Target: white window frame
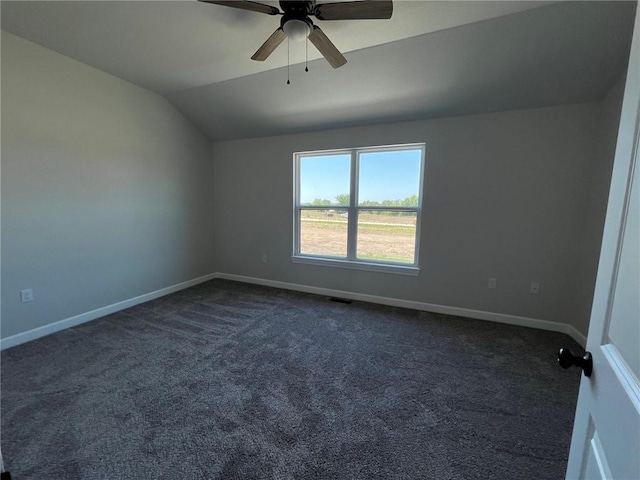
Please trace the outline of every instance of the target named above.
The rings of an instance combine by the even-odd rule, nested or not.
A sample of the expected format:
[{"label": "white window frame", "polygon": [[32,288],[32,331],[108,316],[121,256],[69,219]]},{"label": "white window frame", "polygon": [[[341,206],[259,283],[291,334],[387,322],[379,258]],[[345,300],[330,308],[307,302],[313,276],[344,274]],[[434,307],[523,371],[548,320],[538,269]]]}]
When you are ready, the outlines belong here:
[{"label": "white window frame", "polygon": [[[419,253],[423,196],[425,156],[425,143],[420,143],[378,146],[316,151],[296,152],[293,156],[294,167],[293,236],[293,255],[291,260],[295,263],[299,263],[383,272],[390,272],[409,275],[418,275],[420,271],[419,264]],[[306,156],[350,155],[350,203],[346,206],[334,207],[348,212],[347,238],[347,256],[343,258],[329,256],[313,255],[300,253],[300,211],[304,209],[326,210],[327,206],[300,205],[300,160]],[[404,150],[421,150],[421,156],[419,178],[418,207],[369,206],[359,206],[358,191],[360,155],[364,153],[373,153]],[[358,212],[367,210],[374,211],[384,210],[412,212],[416,212],[416,232],[413,264],[357,259],[357,226]]]}]

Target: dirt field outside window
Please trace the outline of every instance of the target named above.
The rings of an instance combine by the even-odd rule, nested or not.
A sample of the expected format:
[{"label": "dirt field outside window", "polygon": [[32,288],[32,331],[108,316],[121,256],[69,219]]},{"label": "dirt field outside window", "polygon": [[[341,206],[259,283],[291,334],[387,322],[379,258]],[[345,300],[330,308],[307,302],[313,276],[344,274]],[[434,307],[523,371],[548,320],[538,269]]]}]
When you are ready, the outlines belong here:
[{"label": "dirt field outside window", "polygon": [[[358,221],[357,250],[357,257],[361,259],[387,261],[413,264],[415,251],[416,219],[415,213],[406,214],[402,216],[365,212],[361,212]],[[347,247],[347,220],[345,212],[337,211],[330,212],[317,210],[301,211],[300,240],[300,253],[341,257],[346,257]]]}]

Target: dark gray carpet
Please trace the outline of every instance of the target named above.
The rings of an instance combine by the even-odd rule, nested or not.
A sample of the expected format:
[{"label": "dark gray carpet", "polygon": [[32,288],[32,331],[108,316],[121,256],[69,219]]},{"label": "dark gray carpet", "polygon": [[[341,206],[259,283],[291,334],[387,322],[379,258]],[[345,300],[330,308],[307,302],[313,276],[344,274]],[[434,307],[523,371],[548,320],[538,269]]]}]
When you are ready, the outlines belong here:
[{"label": "dark gray carpet", "polygon": [[423,479],[563,479],[578,389],[579,371],[560,369],[554,357],[560,345],[580,349],[567,335],[448,316],[355,302],[348,306],[323,297],[221,280],[216,280],[2,352],[2,454],[15,479]]}]

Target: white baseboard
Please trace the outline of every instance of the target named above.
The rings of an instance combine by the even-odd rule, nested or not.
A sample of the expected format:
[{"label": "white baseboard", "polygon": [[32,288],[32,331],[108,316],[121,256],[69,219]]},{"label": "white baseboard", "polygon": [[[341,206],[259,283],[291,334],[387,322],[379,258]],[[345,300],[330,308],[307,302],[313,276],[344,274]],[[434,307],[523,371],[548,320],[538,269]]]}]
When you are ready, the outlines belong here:
[{"label": "white baseboard", "polygon": [[110,305],[11,336],[0,340],[0,350],[6,349],[125,309],[196,285],[217,278],[267,286],[326,296],[342,298],[404,308],[459,316],[508,324],[559,332],[567,334],[582,346],[586,346],[586,337],[571,325],[525,317],[412,301],[324,288],[225,273],[213,273],[161,289]]},{"label": "white baseboard", "polygon": [[568,324],[564,324],[566,331],[562,331],[571,337],[584,348],[586,348],[587,341],[587,337],[576,329],[576,328]]},{"label": "white baseboard", "polygon": [[363,294],[324,288],[283,282],[239,275],[223,273],[217,273],[214,277],[218,278],[273,287],[327,296],[386,305],[411,309],[459,316],[476,319],[564,333],[571,337],[582,346],[586,347],[586,337],[571,325],[562,323],[525,317],[442,305]]},{"label": "white baseboard", "polygon": [[203,276],[138,296],[84,313],[5,338],[0,340],[0,351],[50,334],[108,315],[134,306],[190,287],[207,281],[217,277],[216,273]]}]

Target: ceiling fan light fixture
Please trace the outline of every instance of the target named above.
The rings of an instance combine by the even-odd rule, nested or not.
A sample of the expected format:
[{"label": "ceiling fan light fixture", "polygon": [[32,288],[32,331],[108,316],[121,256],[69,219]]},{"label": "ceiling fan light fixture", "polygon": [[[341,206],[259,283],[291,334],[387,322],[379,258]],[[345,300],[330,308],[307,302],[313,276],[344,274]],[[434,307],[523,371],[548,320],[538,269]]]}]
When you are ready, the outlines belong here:
[{"label": "ceiling fan light fixture", "polygon": [[298,19],[288,19],[282,26],[284,32],[289,39],[294,41],[298,41],[306,39],[311,32],[311,28],[308,22]]}]

